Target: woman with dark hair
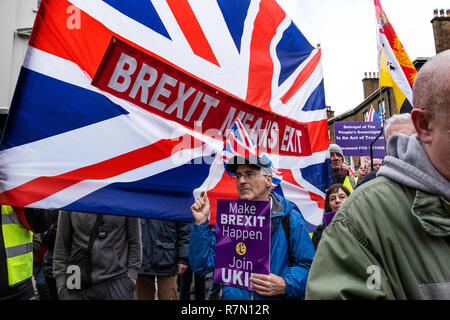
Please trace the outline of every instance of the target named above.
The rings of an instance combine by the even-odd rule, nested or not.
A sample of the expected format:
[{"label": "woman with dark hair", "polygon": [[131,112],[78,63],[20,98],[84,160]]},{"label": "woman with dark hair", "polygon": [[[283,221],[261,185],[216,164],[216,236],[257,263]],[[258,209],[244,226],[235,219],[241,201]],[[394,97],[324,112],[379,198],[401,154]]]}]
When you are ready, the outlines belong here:
[{"label": "woman with dark hair", "polygon": [[[338,210],[348,197],[350,195],[350,191],[346,187],[341,184],[337,183],[329,187],[326,192],[325,205],[325,214],[334,212],[338,211]],[[324,218],[323,223],[317,227],[316,231],[313,235],[312,240],[314,247],[316,251],[323,231],[329,223],[326,223]]]}]

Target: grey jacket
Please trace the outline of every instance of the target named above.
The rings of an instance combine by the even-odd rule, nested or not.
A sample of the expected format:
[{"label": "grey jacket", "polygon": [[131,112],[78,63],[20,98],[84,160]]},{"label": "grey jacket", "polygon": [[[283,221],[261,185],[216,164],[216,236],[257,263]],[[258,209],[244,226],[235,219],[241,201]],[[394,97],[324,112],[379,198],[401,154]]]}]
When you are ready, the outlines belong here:
[{"label": "grey jacket", "polygon": [[[105,239],[96,238],[93,244],[92,251],[92,266],[91,279],[93,283],[96,283],[126,275],[133,278],[137,278],[138,273],[142,260],[141,232],[139,219],[137,218],[115,215],[104,215],[104,228],[107,235]],[[60,211],[54,251],[53,272],[58,287],[63,285],[66,280],[66,275],[67,261],[73,249],[80,246],[87,248],[91,232],[94,226],[97,215],[92,213],[80,212]]]},{"label": "grey jacket", "polygon": [[390,137],[387,147],[387,155],[384,160],[385,164],[378,171],[377,176],[384,176],[401,184],[412,188],[443,197],[450,201],[450,182],[437,171],[431,163],[423,148],[421,143],[416,134],[410,137],[400,133],[396,133]]}]

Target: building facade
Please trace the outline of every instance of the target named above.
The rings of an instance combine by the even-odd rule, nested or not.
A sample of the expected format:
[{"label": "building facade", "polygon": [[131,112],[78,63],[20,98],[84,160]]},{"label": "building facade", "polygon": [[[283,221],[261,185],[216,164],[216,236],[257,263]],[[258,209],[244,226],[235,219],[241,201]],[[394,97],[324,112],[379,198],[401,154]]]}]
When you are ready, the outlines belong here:
[{"label": "building facade", "polygon": [[[387,87],[379,87],[379,74],[375,72],[366,72],[362,80],[364,95],[364,99],[357,107],[334,117],[334,111],[331,110],[331,107],[327,107],[328,123],[328,128],[330,143],[335,143],[334,128],[334,123],[338,121],[368,121],[370,107],[373,106],[378,113],[382,108],[386,118],[387,119],[398,113],[395,98],[392,89]],[[441,52],[450,48],[450,9],[445,10],[441,9],[440,10],[434,9],[434,17],[431,21],[433,29],[436,53]],[[420,57],[412,61],[417,71],[424,65],[428,58]],[[360,165],[360,161],[359,157],[354,157],[355,164]]]},{"label": "building facade", "polygon": [[436,52],[437,53],[450,49],[450,9],[447,9],[445,14],[443,8],[438,11],[436,8],[434,11],[434,17],[431,21],[433,28],[434,38],[435,42]]},{"label": "building facade", "polygon": [[2,128],[9,109],[22,63],[27,49],[28,40],[30,36],[33,24],[36,16],[39,0],[0,0],[0,44],[0,70],[2,70],[0,78],[0,124]]}]

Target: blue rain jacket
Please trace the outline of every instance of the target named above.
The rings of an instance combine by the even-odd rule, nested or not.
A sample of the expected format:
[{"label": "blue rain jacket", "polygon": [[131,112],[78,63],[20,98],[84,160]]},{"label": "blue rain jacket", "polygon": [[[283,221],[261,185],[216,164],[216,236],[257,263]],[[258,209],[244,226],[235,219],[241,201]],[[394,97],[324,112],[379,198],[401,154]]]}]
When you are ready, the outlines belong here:
[{"label": "blue rain jacket", "polygon": [[[248,290],[227,286],[223,286],[222,293],[222,299],[227,300],[249,300],[253,299],[257,300],[270,299],[304,299],[307,278],[315,252],[311,239],[308,233],[302,216],[293,203],[276,193],[270,193],[282,204],[283,212],[273,213],[271,217],[271,239],[270,272],[282,277],[286,284],[285,294],[271,297],[263,296]],[[216,236],[215,230],[215,226],[211,228],[208,222],[201,225],[193,225],[190,238],[189,251],[189,261],[191,269],[202,277],[208,273],[214,270]],[[281,221],[289,214],[290,218],[290,238],[291,258],[289,257],[286,237]]]}]

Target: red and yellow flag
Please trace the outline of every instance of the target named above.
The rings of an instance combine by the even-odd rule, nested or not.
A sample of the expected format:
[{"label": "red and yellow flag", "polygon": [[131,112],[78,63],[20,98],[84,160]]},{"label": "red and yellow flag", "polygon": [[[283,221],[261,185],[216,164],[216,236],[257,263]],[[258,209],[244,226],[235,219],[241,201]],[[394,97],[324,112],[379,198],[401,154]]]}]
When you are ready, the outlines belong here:
[{"label": "red and yellow flag", "polygon": [[412,88],[417,72],[395,32],[384,11],[381,6],[380,0],[374,0],[377,21],[379,65],[380,73],[380,87],[392,87],[393,89],[398,111],[400,113],[404,113],[411,112],[412,108]]}]

